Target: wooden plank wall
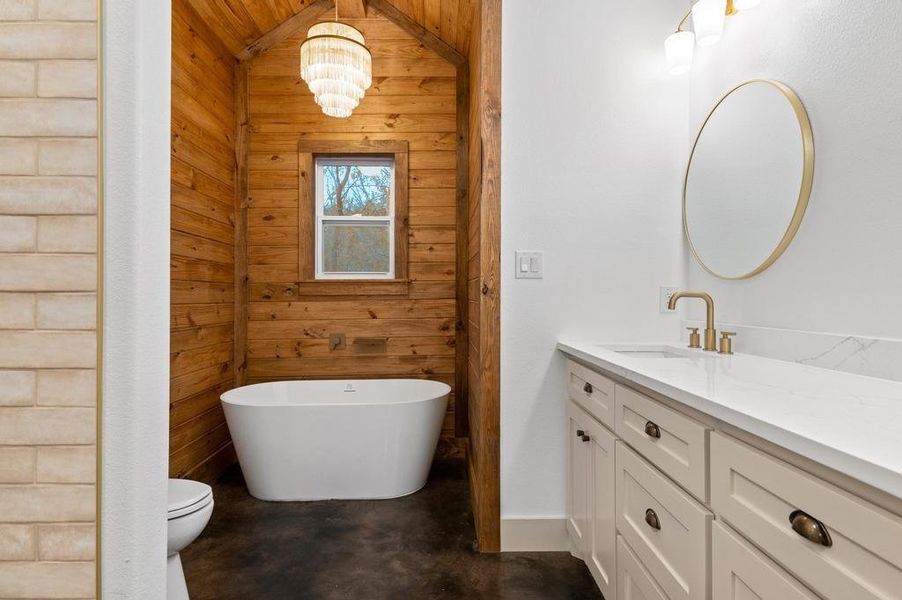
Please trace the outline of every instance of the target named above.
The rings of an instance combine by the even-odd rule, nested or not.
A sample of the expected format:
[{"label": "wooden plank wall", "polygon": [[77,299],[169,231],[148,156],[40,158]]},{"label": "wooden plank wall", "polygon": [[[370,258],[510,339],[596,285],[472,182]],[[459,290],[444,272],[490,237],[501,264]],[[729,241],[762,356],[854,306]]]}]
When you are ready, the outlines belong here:
[{"label": "wooden plank wall", "polygon": [[235,81],[237,61],[185,0],[173,1],[172,41],[171,252],[170,476],[210,481],[236,460],[218,395],[233,387],[235,230]]},{"label": "wooden plank wall", "polygon": [[[298,76],[298,48],[306,33],[298,33],[251,61],[249,87],[251,124],[249,166],[248,257],[249,267],[248,382],[298,378],[411,377],[437,379],[455,386],[456,289],[456,68],[371,8],[368,18],[342,20],[363,31],[374,58],[374,84],[352,117],[346,120],[325,117]],[[403,140],[409,142],[410,182],[409,290],[400,296],[375,294],[372,289],[353,296],[332,296],[328,284],[298,284],[298,141],[302,138],[317,140]],[[353,337],[389,337],[387,354],[364,356],[351,351]],[[444,425],[442,452],[455,452],[453,402]],[[333,332],[347,335],[347,350],[330,351],[328,338]]]},{"label": "wooden plank wall", "polygon": [[470,89],[468,145],[469,164],[468,263],[468,395],[469,443],[467,452],[473,510],[480,551],[500,551],[500,281],[499,277],[500,239],[500,0],[481,0],[477,7],[469,50]]}]

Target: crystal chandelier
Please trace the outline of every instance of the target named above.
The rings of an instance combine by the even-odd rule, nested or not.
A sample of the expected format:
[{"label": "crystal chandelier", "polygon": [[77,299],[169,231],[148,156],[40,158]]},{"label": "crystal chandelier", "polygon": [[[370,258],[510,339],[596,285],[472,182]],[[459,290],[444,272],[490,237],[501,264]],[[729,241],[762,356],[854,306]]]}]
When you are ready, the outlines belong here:
[{"label": "crystal chandelier", "polygon": [[327,22],[314,25],[308,31],[308,37],[300,47],[300,74],[313,94],[315,101],[329,117],[348,118],[359,104],[372,82],[372,59],[370,51],[366,48],[363,34],[353,27],[337,22]]}]

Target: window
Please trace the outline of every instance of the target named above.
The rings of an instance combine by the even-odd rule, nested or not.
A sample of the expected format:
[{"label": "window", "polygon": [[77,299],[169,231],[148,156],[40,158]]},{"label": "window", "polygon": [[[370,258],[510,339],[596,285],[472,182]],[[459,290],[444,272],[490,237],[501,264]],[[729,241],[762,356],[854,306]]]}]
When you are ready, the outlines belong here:
[{"label": "window", "polygon": [[394,159],[362,156],[358,157],[318,157],[315,162],[316,240],[316,279],[392,279],[395,275],[395,192]]},{"label": "window", "polygon": [[324,293],[334,295],[406,294],[409,289],[408,269],[409,239],[409,154],[407,140],[355,140],[309,139],[303,136],[298,143],[298,279],[309,294]]}]

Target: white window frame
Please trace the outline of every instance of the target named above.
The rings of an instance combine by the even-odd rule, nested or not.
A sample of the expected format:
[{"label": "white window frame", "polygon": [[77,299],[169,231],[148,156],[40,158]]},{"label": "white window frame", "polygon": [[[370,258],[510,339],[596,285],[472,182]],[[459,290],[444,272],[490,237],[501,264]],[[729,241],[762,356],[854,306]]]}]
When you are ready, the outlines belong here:
[{"label": "white window frame", "polygon": [[[349,156],[338,157],[315,157],[315,204],[316,212],[315,235],[315,276],[316,280],[394,279],[396,246],[395,233],[395,162],[393,157]],[[388,216],[324,216],[324,182],[323,171],[325,166],[356,166],[391,167],[392,175],[389,198]],[[387,224],[389,229],[389,270],[385,272],[324,272],[323,267],[323,229],[325,224],[361,225],[376,224]]]}]

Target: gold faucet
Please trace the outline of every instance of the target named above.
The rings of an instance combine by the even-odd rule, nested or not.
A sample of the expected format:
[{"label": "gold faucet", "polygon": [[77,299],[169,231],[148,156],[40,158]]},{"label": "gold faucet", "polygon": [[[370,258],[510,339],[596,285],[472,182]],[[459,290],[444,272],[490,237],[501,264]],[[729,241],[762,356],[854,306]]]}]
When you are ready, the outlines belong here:
[{"label": "gold faucet", "polygon": [[716,331],[714,325],[714,302],[712,298],[708,293],[702,292],[680,291],[673,294],[669,299],[668,306],[669,310],[675,310],[677,301],[682,298],[696,298],[704,300],[706,304],[706,326],[704,334],[704,345],[703,350],[708,351],[716,351]]}]

